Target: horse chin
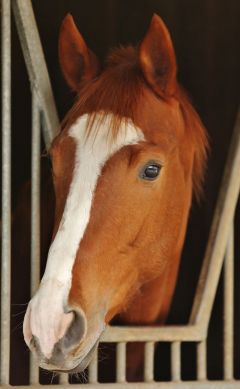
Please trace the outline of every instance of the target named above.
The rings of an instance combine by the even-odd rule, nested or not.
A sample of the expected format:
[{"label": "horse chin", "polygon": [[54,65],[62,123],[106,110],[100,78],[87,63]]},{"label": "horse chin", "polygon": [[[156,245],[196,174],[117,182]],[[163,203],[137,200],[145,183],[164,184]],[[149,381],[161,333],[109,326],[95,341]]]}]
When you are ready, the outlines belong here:
[{"label": "horse chin", "polygon": [[54,372],[60,373],[80,373],[86,369],[89,364],[90,363],[95,351],[98,346],[99,342],[99,338],[87,354],[74,368],[66,370],[58,370],[54,369]]},{"label": "horse chin", "polygon": [[84,371],[91,361],[95,351],[98,346],[99,342],[99,340],[97,340],[97,341],[87,354],[76,367],[68,371],[68,373],[79,373],[83,371]]},{"label": "horse chin", "polygon": [[83,358],[79,358],[79,360],[75,360],[75,365],[72,369],[71,367],[67,368],[61,368],[59,369],[55,366],[51,364],[43,362],[44,363],[40,363],[40,367],[45,370],[58,373],[79,373],[85,370],[89,364],[90,363],[95,351],[98,346],[99,342],[99,337],[94,344],[88,352]]}]

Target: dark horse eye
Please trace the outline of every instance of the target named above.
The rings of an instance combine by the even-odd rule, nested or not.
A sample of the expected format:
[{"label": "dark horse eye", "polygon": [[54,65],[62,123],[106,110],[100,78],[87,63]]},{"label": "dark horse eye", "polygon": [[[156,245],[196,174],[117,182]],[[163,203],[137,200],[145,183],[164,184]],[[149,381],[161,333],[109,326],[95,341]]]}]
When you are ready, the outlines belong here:
[{"label": "dark horse eye", "polygon": [[150,162],[141,170],[140,175],[141,178],[147,180],[153,180],[157,178],[159,174],[161,167],[158,163],[152,162]]}]

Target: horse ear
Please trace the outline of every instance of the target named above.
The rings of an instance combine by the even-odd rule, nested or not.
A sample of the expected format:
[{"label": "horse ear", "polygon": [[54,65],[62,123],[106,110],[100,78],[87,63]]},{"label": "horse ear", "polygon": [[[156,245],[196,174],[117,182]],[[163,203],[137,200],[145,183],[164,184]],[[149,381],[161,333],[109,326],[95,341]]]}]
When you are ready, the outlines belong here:
[{"label": "horse ear", "polygon": [[168,30],[161,18],[155,14],[153,15],[149,28],[143,40],[140,45],[139,52],[139,57],[140,65],[146,80],[155,92],[162,97],[167,97],[173,95],[176,85],[176,76],[177,68],[174,50],[170,35]]},{"label": "horse ear", "polygon": [[92,51],[88,48],[82,36],[78,30],[71,15],[69,13],[64,19],[61,26],[59,40],[59,59],[62,71],[66,80],[68,84],[73,90],[78,91],[80,87],[81,82],[90,80],[96,76],[98,71],[98,61],[96,57]]}]

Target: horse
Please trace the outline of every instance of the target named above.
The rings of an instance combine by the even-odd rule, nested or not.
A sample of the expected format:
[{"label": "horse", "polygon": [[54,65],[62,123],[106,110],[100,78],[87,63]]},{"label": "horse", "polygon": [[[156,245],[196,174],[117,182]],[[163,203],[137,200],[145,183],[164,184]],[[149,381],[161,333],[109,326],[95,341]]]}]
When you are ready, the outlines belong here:
[{"label": "horse", "polygon": [[81,372],[87,367],[107,325],[117,316],[122,324],[146,325],[163,325],[168,315],[176,282],[189,213],[193,195],[200,197],[207,155],[208,140],[205,128],[185,92],[177,80],[177,65],[172,41],[168,30],[161,18],[155,14],[143,39],[137,47],[129,46],[116,48],[110,51],[104,66],[100,67],[97,57],[89,48],[77,28],[72,17],[69,13],[62,22],[59,39],[59,58],[63,74],[69,86],[77,95],[76,101],[61,124],[61,130],[52,143],[49,153],[52,163],[52,172],[55,194],[55,222],[45,271],[38,289],[28,305],[24,320],[23,330],[25,342],[38,360],[39,366],[50,371]]}]

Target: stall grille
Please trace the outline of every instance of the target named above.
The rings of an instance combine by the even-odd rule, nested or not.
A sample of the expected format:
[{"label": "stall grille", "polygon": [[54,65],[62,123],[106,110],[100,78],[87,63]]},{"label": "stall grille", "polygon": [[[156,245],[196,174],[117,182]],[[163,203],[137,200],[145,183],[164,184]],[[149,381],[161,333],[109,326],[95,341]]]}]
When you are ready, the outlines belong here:
[{"label": "stall grille", "polygon": [[[234,283],[234,216],[239,195],[240,183],[240,110],[237,116],[231,144],[215,211],[189,324],[183,326],[145,327],[108,327],[102,337],[101,342],[116,342],[116,382],[108,384],[99,384],[98,376],[97,350],[89,367],[88,376],[88,383],[82,385],[90,389],[104,386],[114,389],[129,387],[134,388],[172,388],[191,389],[223,388],[227,389],[240,387],[240,381],[234,378]],[[10,367],[10,308],[11,268],[11,6],[13,12],[31,85],[32,95],[32,198],[31,221],[31,294],[35,291],[38,285],[40,276],[40,145],[41,128],[47,148],[56,134],[59,124],[47,69],[30,0],[1,0],[2,61],[1,65],[2,77],[2,223],[1,304],[1,337],[0,386],[10,387],[9,375]],[[223,309],[224,313],[223,356],[223,379],[219,381],[209,381],[207,375],[207,348],[206,344],[210,317],[219,280],[223,268],[224,288]],[[144,371],[144,383],[128,383],[126,379],[126,347],[128,342],[145,342]],[[171,342],[171,382],[154,382],[154,361],[155,343],[160,342]],[[195,342],[197,349],[197,368],[196,380],[189,382],[181,380],[181,345],[185,342]],[[28,388],[39,385],[39,369],[30,357],[30,375]],[[58,387],[70,386],[68,376],[61,374]]]}]

